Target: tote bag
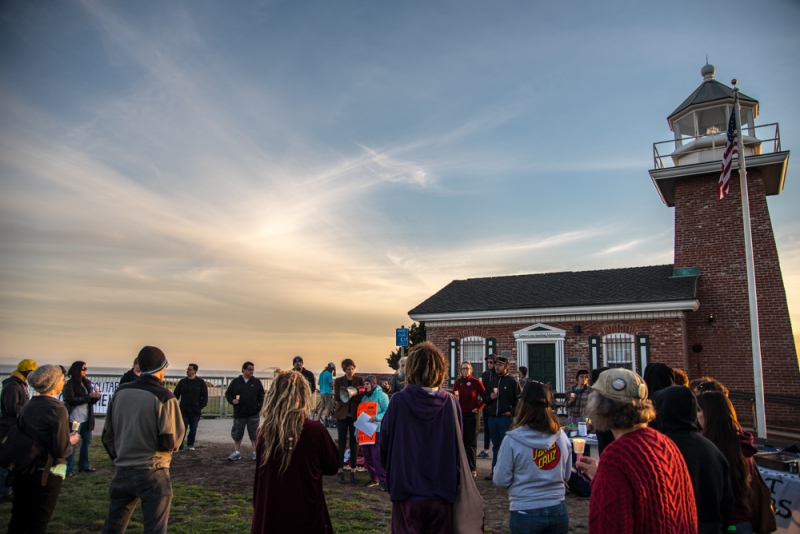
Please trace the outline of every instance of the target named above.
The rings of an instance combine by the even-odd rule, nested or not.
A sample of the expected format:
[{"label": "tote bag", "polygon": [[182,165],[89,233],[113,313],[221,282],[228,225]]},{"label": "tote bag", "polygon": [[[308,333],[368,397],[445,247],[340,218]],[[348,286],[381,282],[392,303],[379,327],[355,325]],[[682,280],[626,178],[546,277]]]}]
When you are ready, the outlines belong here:
[{"label": "tote bag", "polygon": [[462,432],[455,398],[451,396],[451,401],[453,407],[456,435],[459,451],[458,465],[459,481],[456,498],[453,508],[453,533],[458,534],[475,534],[484,532],[484,501],[476,485],[470,470],[462,437]]}]

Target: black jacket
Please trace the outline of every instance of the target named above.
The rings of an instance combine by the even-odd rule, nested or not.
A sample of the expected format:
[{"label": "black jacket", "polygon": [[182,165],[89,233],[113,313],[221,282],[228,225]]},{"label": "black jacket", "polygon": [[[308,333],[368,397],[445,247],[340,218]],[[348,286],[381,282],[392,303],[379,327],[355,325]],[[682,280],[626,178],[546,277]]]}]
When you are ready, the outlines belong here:
[{"label": "black jacket", "polygon": [[[517,380],[512,377],[508,374],[494,377],[486,387],[483,397],[489,416],[503,416],[504,413],[510,412],[512,417],[515,413],[516,405],[521,393],[521,389]],[[494,400],[491,397],[494,388],[498,388],[498,398]]]},{"label": "black jacket", "polygon": [[120,380],[120,385],[126,383],[133,382],[140,379],[141,376],[135,374],[133,368],[124,373]]},{"label": "black jacket", "polygon": [[697,508],[700,533],[711,532],[719,533],[731,524],[734,504],[734,499],[729,477],[729,466],[724,456],[714,444],[699,433],[696,425],[697,411],[697,401],[692,391],[682,386],[672,386],[655,393],[653,397],[657,412],[658,425],[662,432],[674,442],[680,451],[686,463],[692,482]]},{"label": "black jacket", "polygon": [[300,372],[306,379],[310,385],[312,394],[316,391],[315,377],[312,371],[302,368]]},{"label": "black jacket", "polygon": [[489,383],[498,376],[494,369],[488,369],[482,373],[481,377],[481,381],[486,389],[489,387]]},{"label": "black jacket", "polygon": [[[261,380],[253,376],[246,383],[241,375],[231,381],[226,391],[226,397],[227,401],[234,406],[234,418],[249,418],[259,414],[264,399],[265,393]],[[240,395],[239,404],[233,405],[233,401],[237,395]]]},{"label": "black jacket", "polygon": [[205,381],[197,377],[190,379],[187,377],[179,381],[173,393],[176,399],[180,400],[180,409],[184,417],[196,417],[202,415],[202,409],[208,404],[208,389]]},{"label": "black jacket", "polygon": [[70,428],[67,411],[63,404],[52,397],[41,395],[35,397],[22,408],[19,414],[19,428],[30,437],[44,450],[54,457],[54,464],[60,464],[67,463],[65,459],[72,451],[72,447],[69,441],[70,435]]},{"label": "black jacket", "polygon": [[63,393],[64,404],[71,416],[75,408],[84,404],[88,404],[88,416],[87,423],[90,429],[94,430],[95,424],[93,410],[93,405],[100,400],[92,398],[88,395],[92,392],[92,386],[91,381],[85,378],[80,383],[71,378],[64,384]]},{"label": "black jacket", "polygon": [[0,395],[0,438],[4,437],[7,432],[15,423],[18,415],[21,409],[29,400],[29,395],[27,385],[23,380],[13,375],[2,382],[2,392]]}]

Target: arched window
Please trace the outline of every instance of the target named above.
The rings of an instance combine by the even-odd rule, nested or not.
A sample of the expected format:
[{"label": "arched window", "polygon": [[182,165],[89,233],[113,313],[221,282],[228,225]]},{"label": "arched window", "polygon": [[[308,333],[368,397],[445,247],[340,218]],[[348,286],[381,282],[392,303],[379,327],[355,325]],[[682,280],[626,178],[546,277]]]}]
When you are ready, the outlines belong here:
[{"label": "arched window", "polygon": [[474,336],[461,338],[461,361],[467,361],[471,363],[473,367],[473,376],[480,377],[484,370],[486,347],[486,342],[485,338]]},{"label": "arched window", "polygon": [[637,372],[636,365],[634,336],[630,334],[620,333],[614,333],[603,336],[603,352],[604,366],[612,368],[625,368]]}]

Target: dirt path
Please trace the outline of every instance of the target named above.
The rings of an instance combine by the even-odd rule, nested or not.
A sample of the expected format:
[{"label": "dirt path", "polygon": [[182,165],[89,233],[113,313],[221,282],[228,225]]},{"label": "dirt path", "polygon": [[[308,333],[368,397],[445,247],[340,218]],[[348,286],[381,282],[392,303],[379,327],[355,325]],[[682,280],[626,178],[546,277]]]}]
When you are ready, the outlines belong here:
[{"label": "dirt path", "polygon": [[[201,485],[224,494],[250,494],[252,490],[255,466],[250,457],[250,448],[244,445],[242,449],[242,460],[235,462],[228,461],[227,457],[232,451],[231,445],[211,443],[191,452],[187,451],[175,454],[171,470],[172,481],[176,483],[187,483]],[[482,478],[490,473],[491,465],[490,460],[479,460],[477,485],[484,498],[487,533],[504,533],[508,531],[508,502],[507,491],[496,487],[490,481],[486,481]],[[372,488],[364,488],[368,476],[364,473],[357,473],[358,484],[339,485],[335,477],[326,477],[324,484],[329,494],[346,501],[358,501],[379,516],[384,516],[389,523],[387,511],[392,507],[388,494]],[[587,533],[588,505],[589,499],[567,494],[567,503],[572,532]]]}]

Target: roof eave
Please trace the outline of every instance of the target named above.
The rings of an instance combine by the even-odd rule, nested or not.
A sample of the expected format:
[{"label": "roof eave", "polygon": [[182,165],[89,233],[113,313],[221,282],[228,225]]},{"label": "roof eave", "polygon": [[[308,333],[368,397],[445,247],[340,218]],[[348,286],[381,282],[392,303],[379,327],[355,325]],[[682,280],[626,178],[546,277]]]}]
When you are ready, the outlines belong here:
[{"label": "roof eave", "polygon": [[484,310],[460,312],[420,313],[409,313],[409,317],[415,321],[454,320],[471,319],[506,318],[525,316],[560,315],[588,315],[610,313],[653,312],[664,311],[697,311],[700,302],[696,299],[688,299],[686,300],[646,302],[642,303],[610,304],[583,306],[574,306],[495,310]]},{"label": "roof eave", "polygon": [[[675,183],[678,178],[698,178],[713,175],[719,176],[720,172],[721,160],[709,162],[659,169],[653,169],[648,172],[664,204],[672,208],[675,204]],[[790,152],[783,151],[747,157],[746,162],[748,169],[760,168],[767,196],[781,194],[784,186]],[[738,170],[738,160],[733,160],[732,170]]]}]

